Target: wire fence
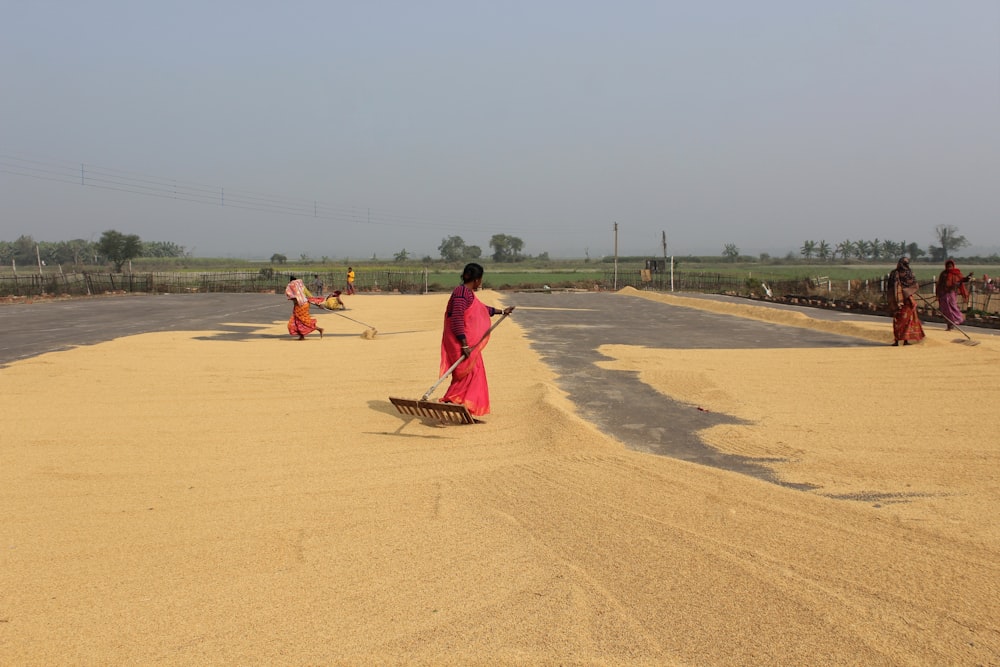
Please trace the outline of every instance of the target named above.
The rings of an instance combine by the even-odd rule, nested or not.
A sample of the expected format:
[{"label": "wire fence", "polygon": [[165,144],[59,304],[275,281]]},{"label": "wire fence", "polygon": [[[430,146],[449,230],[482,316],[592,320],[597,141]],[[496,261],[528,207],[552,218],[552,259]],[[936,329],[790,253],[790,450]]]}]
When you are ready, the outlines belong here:
[{"label": "wire fence", "polygon": [[[86,272],[28,274],[0,273],[0,297],[82,296],[115,293],[193,293],[228,292],[283,293],[292,272],[267,267],[255,271],[193,272],[140,272],[132,273]],[[646,269],[620,269],[606,271],[598,280],[588,279],[588,289],[614,290],[629,286],[643,290],[734,294],[740,296],[790,297],[810,300],[864,303],[874,308],[885,304],[886,276],[860,280],[830,280],[823,277],[766,279],[702,272],[652,272]],[[452,287],[438,284],[427,270],[380,270],[356,271],[355,290],[361,292],[417,293],[448,291]],[[969,283],[970,297],[966,309],[992,314],[1000,312],[1000,291],[995,284]],[[310,287],[318,280],[323,283],[322,294],[346,289],[345,275],[340,272],[294,272]],[[921,294],[933,301],[934,288],[932,283],[921,286]]]},{"label": "wire fence", "polygon": [[[794,299],[801,303],[814,305],[818,302],[831,305],[840,304],[862,305],[868,310],[879,310],[887,306],[885,293],[888,276],[878,276],[867,279],[833,280],[825,277],[789,278],[743,277],[714,273],[656,272],[640,269],[617,270],[605,273],[604,282],[610,290],[629,286],[639,289],[667,292],[701,292],[788,299]],[[1000,287],[992,283],[970,282],[968,286],[969,298],[962,306],[965,311],[994,315],[1000,314]],[[921,285],[918,293],[931,303],[936,303],[934,282]]]},{"label": "wire fence", "polygon": [[[200,293],[215,292],[244,293],[248,292],[283,293],[291,275],[296,275],[311,287],[318,278],[323,284],[322,293],[346,290],[346,281],[341,274],[319,273],[306,274],[276,271],[267,268],[256,271],[199,272],[140,272],[128,273],[86,272],[35,274],[0,274],[0,297],[80,296],[113,293]],[[355,287],[356,291],[415,293],[429,291],[427,272],[378,270],[379,271],[357,272]]]}]

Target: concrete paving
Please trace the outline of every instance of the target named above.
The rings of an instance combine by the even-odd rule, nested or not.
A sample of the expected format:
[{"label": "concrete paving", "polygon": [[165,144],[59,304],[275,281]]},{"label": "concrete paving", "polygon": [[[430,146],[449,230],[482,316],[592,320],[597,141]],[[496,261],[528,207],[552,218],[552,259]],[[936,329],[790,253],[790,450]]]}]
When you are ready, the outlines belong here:
[{"label": "concrete paving", "polygon": [[[289,311],[286,300],[271,294],[236,294],[214,293],[183,295],[141,295],[109,296],[37,302],[30,304],[7,304],[0,306],[0,365],[50,352],[98,343],[126,336],[149,332],[179,330],[219,330],[221,323],[237,321],[253,323],[288,319]],[[221,327],[234,336],[253,336],[250,328],[234,327]]]}]

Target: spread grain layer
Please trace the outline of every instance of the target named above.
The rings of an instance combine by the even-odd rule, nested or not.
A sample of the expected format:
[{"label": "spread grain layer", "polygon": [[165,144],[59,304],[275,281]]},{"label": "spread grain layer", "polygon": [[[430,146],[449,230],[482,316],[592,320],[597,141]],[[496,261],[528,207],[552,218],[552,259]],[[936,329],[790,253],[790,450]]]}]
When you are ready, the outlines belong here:
[{"label": "spread grain layer", "polygon": [[[990,337],[977,347],[954,345],[955,333],[933,329],[917,348],[870,346],[815,349],[655,349],[616,344],[601,347],[606,367],[636,372],[639,383],[671,400],[738,418],[698,434],[713,449],[764,461],[785,485],[627,448],[592,425],[569,400],[513,315],[484,350],[494,408],[484,424],[442,426],[398,414],[387,396],[420,396],[437,376],[441,318],[447,295],[355,297],[357,317],[379,325],[375,340],[320,312],[328,335],[299,342],[284,336],[285,321],[229,323],[261,335],[236,339],[207,330],[142,334],[17,361],[0,369],[0,664],[650,664],[971,665],[1000,663],[1000,344]],[[889,342],[890,323],[819,321],[800,314],[668,296],[647,296],[650,300]],[[484,302],[502,306],[503,295],[485,294]]]}]

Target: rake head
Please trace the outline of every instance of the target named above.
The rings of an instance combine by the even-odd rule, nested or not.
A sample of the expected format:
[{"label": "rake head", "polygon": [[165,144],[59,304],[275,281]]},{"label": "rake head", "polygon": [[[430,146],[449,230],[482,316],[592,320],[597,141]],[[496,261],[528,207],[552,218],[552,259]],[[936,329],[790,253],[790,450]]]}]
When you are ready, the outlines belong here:
[{"label": "rake head", "polygon": [[389,397],[390,401],[400,413],[449,423],[468,424],[477,423],[464,405],[425,400],[418,400]]}]

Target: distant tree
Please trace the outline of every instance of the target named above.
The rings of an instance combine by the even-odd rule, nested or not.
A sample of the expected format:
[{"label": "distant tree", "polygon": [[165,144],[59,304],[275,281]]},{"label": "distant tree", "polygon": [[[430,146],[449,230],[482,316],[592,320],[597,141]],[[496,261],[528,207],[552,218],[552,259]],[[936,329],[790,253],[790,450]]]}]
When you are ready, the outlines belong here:
[{"label": "distant tree", "polygon": [[34,261],[36,262],[41,261],[42,265],[58,264],[58,243],[40,241],[36,243],[35,252],[37,252]]},{"label": "distant tree", "polygon": [[35,249],[36,242],[31,235],[23,235],[13,242],[13,259],[20,265],[34,264],[36,260]]},{"label": "distant tree", "polygon": [[536,259],[540,261],[544,261],[546,262],[550,261],[549,253],[547,251],[539,254]]},{"label": "distant tree", "polygon": [[936,239],[939,241],[940,247],[931,246],[931,259],[935,261],[943,261],[951,257],[954,251],[969,245],[969,243],[964,236],[958,234],[958,228],[952,225],[937,225],[934,230]]},{"label": "distant tree", "polygon": [[772,257],[768,254],[770,253],[763,252],[759,254],[759,260],[761,264],[770,262],[771,258]]},{"label": "distant tree", "polygon": [[492,257],[495,262],[514,262],[518,261],[520,253],[523,247],[523,242],[520,238],[503,234],[496,234],[491,237],[490,244],[494,251]]},{"label": "distant tree", "polygon": [[64,243],[66,257],[60,261],[75,265],[81,265],[85,263],[86,259],[94,254],[93,244],[83,239],[75,239]]},{"label": "distant tree", "polygon": [[124,264],[134,258],[140,256],[142,244],[140,237],[134,234],[126,235],[114,230],[107,230],[102,235],[97,244],[97,252],[115,265],[115,272],[120,273]]},{"label": "distant tree", "polygon": [[805,241],[800,251],[807,261],[811,259],[816,250],[816,242],[809,240]]},{"label": "distant tree", "polygon": [[849,240],[845,240],[837,244],[836,248],[836,252],[840,254],[843,261],[847,261],[853,254],[854,246],[853,242]]},{"label": "distant tree", "polygon": [[905,250],[903,254],[907,255],[913,260],[918,259],[923,256],[926,255],[925,251],[919,248],[918,244],[914,242],[905,245]]},{"label": "distant tree", "polygon": [[143,242],[141,257],[173,258],[183,257],[185,253],[184,247],[172,242],[153,241],[155,242]]},{"label": "distant tree", "polygon": [[273,265],[275,263],[284,265],[288,258],[282,254],[276,253],[271,256],[270,261]]},{"label": "distant tree", "polygon": [[889,240],[882,241],[881,257],[886,258],[892,258],[902,254],[902,250],[903,244],[898,244]]},{"label": "distant tree", "polygon": [[724,246],[723,255],[726,258],[730,261],[734,262],[738,259],[740,252],[739,248],[735,244],[729,243]]},{"label": "distant tree", "polygon": [[459,261],[465,258],[466,249],[466,245],[463,239],[459,236],[450,236],[442,240],[438,248],[440,255],[443,260],[451,262],[455,261]]},{"label": "distant tree", "polygon": [[882,255],[883,243],[877,238],[869,243],[869,252],[870,256],[873,260],[877,260],[881,259]]},{"label": "distant tree", "polygon": [[404,247],[401,251],[394,254],[394,261],[400,263],[398,262],[403,262],[407,261],[409,254]]},{"label": "distant tree", "polygon": [[482,254],[482,250],[479,246],[473,245],[466,245],[463,239],[458,236],[451,236],[443,239],[438,249],[443,260],[451,262],[475,260],[480,258]]},{"label": "distant tree", "polygon": [[817,245],[817,256],[820,260],[825,262],[829,260],[831,255],[831,246],[824,239]]}]

